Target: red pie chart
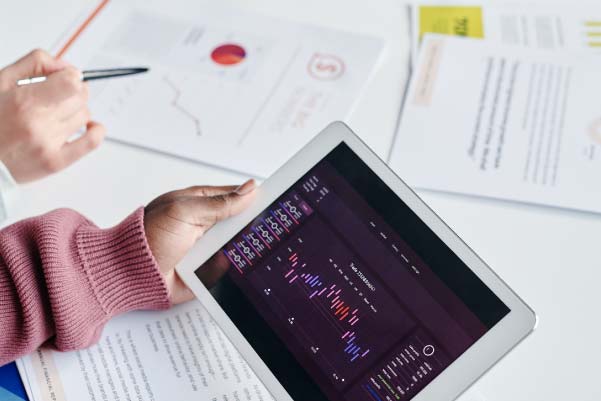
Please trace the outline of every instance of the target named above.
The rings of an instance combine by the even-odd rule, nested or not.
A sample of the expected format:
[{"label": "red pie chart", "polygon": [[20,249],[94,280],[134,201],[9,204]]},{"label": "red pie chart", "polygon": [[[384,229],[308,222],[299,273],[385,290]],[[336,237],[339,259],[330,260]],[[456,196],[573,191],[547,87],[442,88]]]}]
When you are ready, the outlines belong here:
[{"label": "red pie chart", "polygon": [[244,60],[246,56],[246,52],[244,48],[236,44],[224,44],[217,47],[211,52],[211,59],[216,63],[220,65],[228,66],[235,65],[240,63]]}]

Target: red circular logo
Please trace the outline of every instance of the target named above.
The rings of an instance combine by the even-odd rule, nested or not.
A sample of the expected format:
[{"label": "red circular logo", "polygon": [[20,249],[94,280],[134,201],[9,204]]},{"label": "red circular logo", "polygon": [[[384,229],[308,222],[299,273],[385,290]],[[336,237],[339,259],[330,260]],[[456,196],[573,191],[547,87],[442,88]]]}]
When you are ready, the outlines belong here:
[{"label": "red circular logo", "polygon": [[318,80],[335,80],[339,78],[344,74],[345,66],[341,58],[333,55],[327,54],[315,53],[310,60],[307,68],[309,75]]},{"label": "red circular logo", "polygon": [[235,65],[241,63],[246,57],[246,52],[244,48],[239,45],[235,44],[224,44],[215,48],[211,53],[211,59],[216,63],[220,65],[227,66]]}]

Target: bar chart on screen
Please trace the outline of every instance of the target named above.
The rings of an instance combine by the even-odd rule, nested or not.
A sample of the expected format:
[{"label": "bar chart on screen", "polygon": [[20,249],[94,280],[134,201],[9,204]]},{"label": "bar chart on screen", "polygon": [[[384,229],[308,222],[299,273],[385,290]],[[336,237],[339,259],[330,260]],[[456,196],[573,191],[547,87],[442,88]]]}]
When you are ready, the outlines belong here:
[{"label": "bar chart on screen", "polygon": [[[336,283],[330,284],[320,275],[302,271],[307,269],[307,263],[300,261],[298,252],[294,252],[288,259],[289,269],[283,276],[288,283],[295,286],[306,295],[307,299],[313,306],[317,312],[323,315],[326,320],[330,323],[331,329],[340,333],[341,347],[348,356],[348,360],[352,362],[369,354],[370,349],[359,345],[360,341],[354,327],[360,320],[361,313],[359,309],[361,305],[356,306],[348,303],[348,298],[345,293],[343,286]],[[338,269],[337,265],[330,257],[329,262],[331,268]],[[350,282],[351,290],[356,287]],[[370,304],[366,297],[364,303]],[[360,292],[359,296],[364,295]]]},{"label": "bar chart on screen", "polygon": [[[411,319],[382,306],[395,302],[378,281],[373,278],[358,257],[348,257],[353,252],[332,234],[327,244],[320,241],[317,232],[330,230],[318,216],[310,215],[303,218],[300,224],[270,245],[273,250],[266,253],[259,264],[258,251],[247,259],[241,256],[243,275],[255,288],[259,289],[279,320],[286,323],[286,329],[311,356],[317,364],[328,367],[328,377],[334,386],[342,388],[355,379],[361,370],[372,364],[397,342],[399,337],[411,331],[414,327]],[[238,252],[229,253],[230,261],[235,261],[233,257],[246,251],[235,239],[236,248],[226,245],[226,253],[233,249]],[[272,236],[278,235],[274,230]]]}]

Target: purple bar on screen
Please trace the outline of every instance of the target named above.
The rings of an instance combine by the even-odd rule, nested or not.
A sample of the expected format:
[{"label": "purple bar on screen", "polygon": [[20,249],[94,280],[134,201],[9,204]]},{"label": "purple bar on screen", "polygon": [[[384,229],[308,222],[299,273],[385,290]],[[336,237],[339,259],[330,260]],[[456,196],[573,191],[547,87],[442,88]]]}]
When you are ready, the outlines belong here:
[{"label": "purple bar on screen", "polygon": [[299,205],[303,211],[304,211],[306,215],[311,215],[313,212],[313,210],[306,202],[302,201],[299,204]]}]

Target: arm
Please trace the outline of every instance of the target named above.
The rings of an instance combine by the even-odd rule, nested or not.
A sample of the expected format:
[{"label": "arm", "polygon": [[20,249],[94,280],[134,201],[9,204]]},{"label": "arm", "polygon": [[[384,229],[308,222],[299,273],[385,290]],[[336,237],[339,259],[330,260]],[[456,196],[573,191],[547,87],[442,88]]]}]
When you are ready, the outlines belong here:
[{"label": "arm", "polygon": [[170,305],[167,288],[146,240],[143,221],[144,213],[140,208],[116,227],[109,229],[99,229],[74,211],[63,209],[17,223],[0,232],[0,325],[2,332],[0,339],[0,366],[25,353],[32,351],[47,340],[59,350],[79,349],[90,345],[96,341],[104,324],[114,315],[136,309],[165,309]]},{"label": "arm", "polygon": [[[0,366],[47,343],[62,351],[84,348],[96,342],[104,325],[112,316],[137,309],[164,309],[172,305],[190,300],[194,297],[175,272],[175,267],[199,238],[217,222],[240,212],[252,201],[255,185],[252,180],[239,187],[193,187],[165,194],[152,201],[146,208],[140,208],[117,226],[107,229],[100,229],[73,210],[62,209],[37,217],[21,221],[0,231]],[[201,279],[209,288],[228,268],[217,261],[202,272]]]}]

